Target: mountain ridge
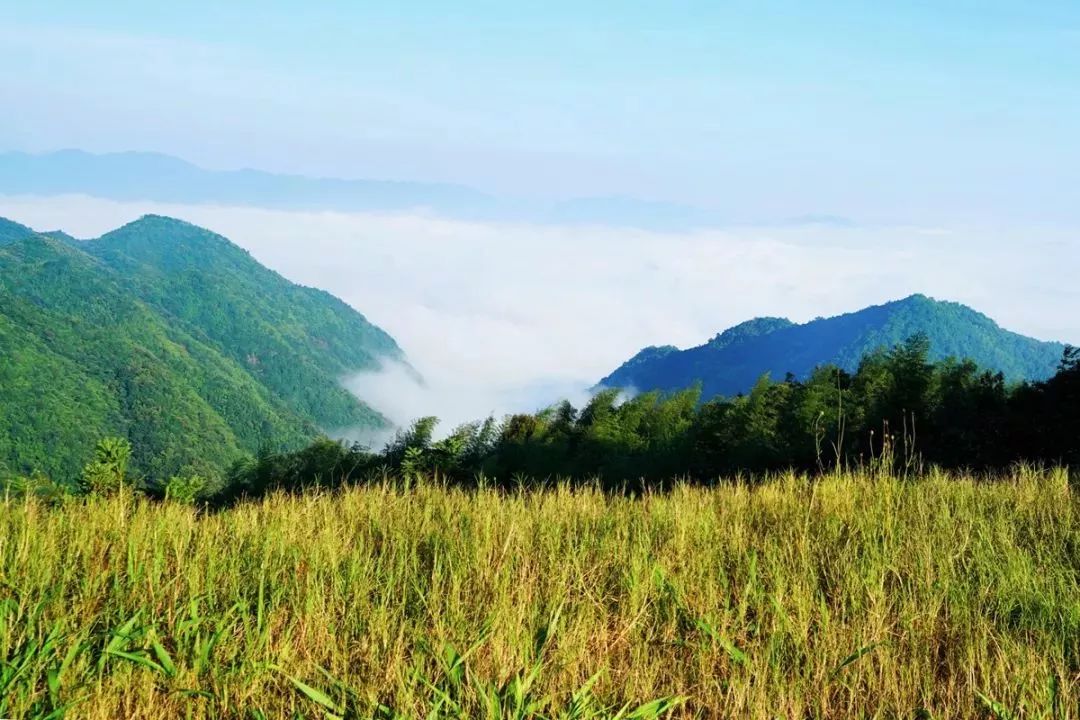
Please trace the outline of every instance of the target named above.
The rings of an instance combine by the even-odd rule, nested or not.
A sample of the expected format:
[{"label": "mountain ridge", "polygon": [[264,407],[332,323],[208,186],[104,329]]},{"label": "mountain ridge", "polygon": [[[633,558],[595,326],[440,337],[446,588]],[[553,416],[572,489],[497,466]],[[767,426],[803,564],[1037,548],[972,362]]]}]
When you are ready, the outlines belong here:
[{"label": "mountain ridge", "polygon": [[[145,217],[89,242],[36,233],[0,244],[0,354],[9,359],[0,370],[0,464],[21,472],[40,470],[66,478],[76,476],[93,443],[105,435],[122,435],[132,441],[137,469],[159,478],[185,470],[218,475],[236,458],[267,448],[299,447],[324,431],[348,428],[386,429],[387,419],[340,386],[345,372],[377,368],[384,358],[404,362],[404,355],[390,336],[330,294],[291,283],[218,234],[167,217]],[[307,334],[307,327],[327,338],[322,344]]]},{"label": "mountain ridge", "polygon": [[[251,255],[222,236],[189,223],[158,215],[147,215],[86,243],[87,251],[120,272],[137,274],[143,279],[132,288],[143,299],[186,325],[193,325],[221,351],[244,364],[280,394],[291,397],[322,427],[337,429],[370,419],[352,415],[353,395],[335,383],[312,397],[295,392],[318,381],[318,376],[328,374],[338,378],[355,371],[377,366],[377,357],[401,362],[405,357],[391,337],[330,293],[290,282],[277,273],[259,264]],[[232,345],[239,331],[237,314],[244,325],[262,328],[261,338],[242,338],[247,344]],[[183,292],[194,281],[200,292]],[[164,244],[155,241],[166,233],[171,240]],[[221,307],[230,307],[232,315],[221,313]]]},{"label": "mountain ridge", "polygon": [[626,196],[602,195],[545,200],[496,195],[462,184],[400,180],[308,176],[249,169],[211,170],[167,154],[137,151],[92,153],[74,148],[41,153],[0,152],[0,194],[53,196],[79,194],[125,202],[143,201],[197,204],[211,203],[300,211],[389,212],[419,212],[468,221],[533,222],[542,224],[601,225],[676,232],[720,225],[731,220],[705,208]]},{"label": "mountain ridge", "polygon": [[235,170],[210,170],[173,156],[152,152],[130,151],[97,154],[75,149],[66,149],[47,153],[34,154],[14,151],[0,154],[0,192],[49,195],[79,193],[125,201],[244,204],[291,209],[401,210],[418,208],[481,207],[490,202],[489,195],[461,185],[391,180],[347,179],[272,173],[248,168]]},{"label": "mountain ridge", "polygon": [[702,345],[689,348],[646,348],[601,380],[598,386],[671,391],[702,382],[704,397],[746,392],[763,373],[781,378],[789,372],[802,380],[817,366],[830,363],[852,372],[867,353],[893,346],[916,334],[927,334],[933,359],[972,359],[982,367],[1003,373],[1010,380],[1039,380],[1051,376],[1065,347],[1062,343],[1040,341],[1006,330],[986,315],[960,303],[936,300],[920,293],[828,318],[818,318],[799,325],[784,318],[755,318],[727,329]]},{"label": "mountain ridge", "polygon": [[5,218],[0,217],[0,246],[23,239],[36,233],[30,228]]}]

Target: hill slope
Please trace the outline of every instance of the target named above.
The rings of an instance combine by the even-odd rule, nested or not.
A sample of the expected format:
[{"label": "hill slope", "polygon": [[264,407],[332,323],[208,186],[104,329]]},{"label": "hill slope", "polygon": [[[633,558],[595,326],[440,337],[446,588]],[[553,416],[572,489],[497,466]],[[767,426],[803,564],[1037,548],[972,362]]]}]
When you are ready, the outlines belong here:
[{"label": "hill slope", "polygon": [[916,334],[925,333],[930,341],[932,358],[970,358],[984,368],[1000,371],[1010,380],[1043,379],[1052,375],[1065,347],[1058,343],[1038,341],[1003,329],[988,317],[961,304],[934,300],[919,294],[903,299],[843,315],[797,324],[782,318],[757,318],[728,329],[703,345],[682,351],[671,346],[646,348],[599,382],[600,386],[672,391],[702,381],[704,398],[746,392],[764,372],[781,379],[789,372],[803,379],[818,365],[831,363],[853,371],[863,356],[879,348],[893,346]]},{"label": "hill slope", "polygon": [[34,234],[32,229],[4,218],[0,218],[0,245],[4,245],[13,242],[24,239]]},{"label": "hill slope", "polygon": [[138,471],[157,477],[185,469],[214,473],[245,452],[301,445],[323,429],[385,426],[383,417],[339,387],[343,373],[376,366],[381,357],[401,358],[401,351],[391,338],[341,302],[322,292],[297,286],[265,268],[224,238],[179,221],[150,216],[92,242],[75,242],[35,234],[0,245],[0,354],[6,361],[0,365],[0,465],[15,473],[38,469],[65,479],[75,475],[96,440],[105,435],[124,435],[132,441]]},{"label": "hill slope", "polygon": [[131,291],[170,320],[246,368],[247,372],[324,428],[337,428],[379,424],[380,418],[340,386],[339,380],[345,373],[376,367],[381,356],[401,360],[403,355],[393,339],[343,302],[328,293],[292,283],[256,262],[248,253],[221,236],[182,221],[158,216],[148,216],[84,244],[86,251],[128,279]]}]

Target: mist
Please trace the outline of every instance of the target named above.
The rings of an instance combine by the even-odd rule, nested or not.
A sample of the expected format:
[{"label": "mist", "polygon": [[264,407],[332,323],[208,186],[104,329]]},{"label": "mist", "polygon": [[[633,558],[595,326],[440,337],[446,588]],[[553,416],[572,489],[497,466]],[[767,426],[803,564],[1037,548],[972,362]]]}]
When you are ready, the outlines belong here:
[{"label": "mist", "polygon": [[647,344],[697,345],[731,325],[755,316],[780,315],[800,322],[918,293],[965,303],[989,315],[1005,327],[1043,339],[1080,343],[1080,296],[1069,270],[1080,265],[1080,247],[1069,227],[934,227],[812,223],[663,232],[580,224],[542,225],[449,220],[418,213],[395,214],[279,211],[242,207],[117,202],[80,197],[0,197],[0,215],[42,230],[62,229],[79,237],[94,237],[149,212],[177,217],[219,232],[292,281],[329,290],[393,335],[424,382],[396,365],[342,379],[343,384],[398,425],[427,414],[440,416],[444,433],[460,422],[540,408],[566,397],[580,404],[592,385]]}]

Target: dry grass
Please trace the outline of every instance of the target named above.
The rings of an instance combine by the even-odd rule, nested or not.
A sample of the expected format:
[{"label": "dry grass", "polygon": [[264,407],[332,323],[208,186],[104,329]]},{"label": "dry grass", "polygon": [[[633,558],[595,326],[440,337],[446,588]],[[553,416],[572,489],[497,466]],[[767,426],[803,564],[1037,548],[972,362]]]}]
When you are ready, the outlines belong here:
[{"label": "dry grass", "polygon": [[[0,503],[0,658],[0,716],[95,718],[269,718],[341,716],[604,717],[658,698],[686,698],[670,715],[739,718],[1080,717],[1080,507],[1064,472],[1021,471],[995,483],[935,475],[916,481],[848,475],[816,481],[784,476],[754,487],[730,484],[634,499],[566,488],[509,494],[384,483],[331,495],[283,496],[201,517],[188,507],[124,497],[69,501],[53,509],[22,498]],[[640,708],[640,717],[664,712],[662,705]]]}]

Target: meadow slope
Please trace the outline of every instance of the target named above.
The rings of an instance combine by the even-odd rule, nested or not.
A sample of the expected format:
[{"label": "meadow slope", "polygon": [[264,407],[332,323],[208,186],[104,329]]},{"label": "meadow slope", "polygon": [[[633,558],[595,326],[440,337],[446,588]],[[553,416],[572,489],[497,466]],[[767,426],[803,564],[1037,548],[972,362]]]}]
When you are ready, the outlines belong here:
[{"label": "meadow slope", "polygon": [[673,698],[669,717],[832,718],[1080,717],[1080,505],[1064,471],[1019,471],[999,481],[932,475],[915,481],[850,473],[817,480],[783,475],[754,486],[735,482],[634,498],[560,486],[538,491],[461,490],[426,482],[382,481],[331,494],[281,495],[211,513],[125,494],[111,498],[67,499],[52,507],[24,498],[0,501],[0,717],[46,718],[67,705],[70,718],[573,717],[613,717],[626,702],[644,718]]}]

